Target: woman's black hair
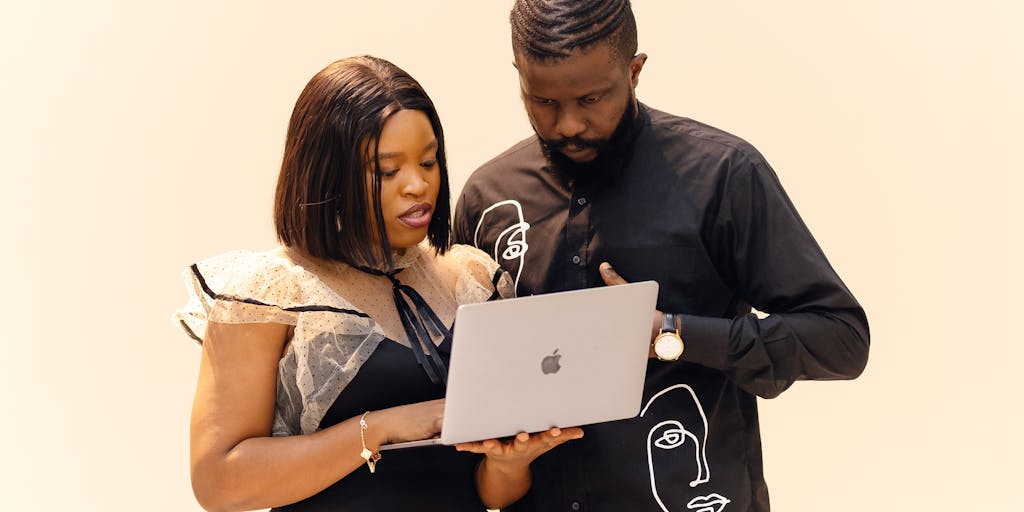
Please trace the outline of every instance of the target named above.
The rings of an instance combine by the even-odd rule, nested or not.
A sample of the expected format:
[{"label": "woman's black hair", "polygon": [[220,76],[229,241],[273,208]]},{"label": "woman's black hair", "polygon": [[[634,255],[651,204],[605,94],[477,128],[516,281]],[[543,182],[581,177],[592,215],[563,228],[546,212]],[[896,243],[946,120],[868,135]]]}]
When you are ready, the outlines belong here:
[{"label": "woman's black hair", "polygon": [[[450,245],[450,194],[442,128],[435,106],[418,82],[391,62],[371,56],[360,56],[340,60],[329,65],[312,78],[298,98],[289,123],[282,164],[275,196],[274,218],[277,237],[285,245],[298,248],[312,256],[357,265],[392,268],[393,262],[380,204],[381,176],[376,154],[383,126],[390,116],[401,110],[419,110],[428,117],[438,143],[437,154],[441,183],[427,237],[434,248],[443,254]],[[367,175],[372,176],[372,187],[367,187]],[[367,190],[372,190],[372,197],[367,197]]]}]

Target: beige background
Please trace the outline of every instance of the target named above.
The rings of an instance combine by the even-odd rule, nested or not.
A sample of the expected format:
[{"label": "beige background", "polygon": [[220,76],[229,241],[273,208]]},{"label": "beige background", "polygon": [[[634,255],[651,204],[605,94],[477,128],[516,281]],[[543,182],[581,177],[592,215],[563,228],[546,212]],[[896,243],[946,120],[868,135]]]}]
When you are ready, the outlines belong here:
[{"label": "beige background", "polygon": [[[178,273],[195,259],[234,249],[272,246],[271,202],[288,114],[301,88],[313,73],[336,58],[367,52],[389,58],[419,79],[436,101],[445,125],[456,192],[472,169],[529,132],[511,64],[506,17],[510,1],[234,2],[93,0],[4,3],[0,11],[0,141],[3,311],[6,330],[0,494],[4,508],[31,510],[197,510],[187,482],[187,420],[200,351],[167,321],[184,296]],[[1017,501],[1024,423],[1015,375],[1022,357],[1022,163],[1024,69],[1021,2],[988,0],[713,2],[635,0],[642,50],[651,56],[641,76],[639,96],[654,107],[706,121],[750,140],[766,155],[836,268],[868,309],[874,342],[868,370],[857,382],[799,383],[777,400],[761,401],[766,474],[776,511],[1004,510]]]}]

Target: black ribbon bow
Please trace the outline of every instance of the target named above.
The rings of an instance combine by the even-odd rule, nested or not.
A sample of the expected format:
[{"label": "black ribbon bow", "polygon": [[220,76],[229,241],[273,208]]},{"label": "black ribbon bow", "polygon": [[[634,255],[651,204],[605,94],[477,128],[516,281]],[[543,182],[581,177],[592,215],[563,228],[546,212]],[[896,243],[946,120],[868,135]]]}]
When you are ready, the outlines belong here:
[{"label": "black ribbon bow", "polygon": [[404,269],[399,269],[388,272],[364,267],[356,267],[361,271],[374,275],[387,277],[393,284],[394,302],[415,357],[419,365],[423,367],[431,381],[435,384],[444,387],[447,379],[447,368],[433,341],[433,337],[443,335],[445,342],[452,338],[451,332],[417,291],[413,288],[400,282],[396,275]]}]

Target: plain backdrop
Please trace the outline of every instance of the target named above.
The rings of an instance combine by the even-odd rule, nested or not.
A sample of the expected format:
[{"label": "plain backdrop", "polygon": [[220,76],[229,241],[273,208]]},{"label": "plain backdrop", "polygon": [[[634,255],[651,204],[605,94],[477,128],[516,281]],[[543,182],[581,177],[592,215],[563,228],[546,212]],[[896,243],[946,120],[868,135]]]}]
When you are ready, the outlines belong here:
[{"label": "plain backdrop", "polygon": [[[54,0],[0,6],[0,207],[4,248],[0,253],[4,330],[0,495],[5,509],[197,511],[188,479],[187,426],[200,349],[171,326],[169,315],[185,298],[180,272],[191,262],[229,249],[272,247],[271,202],[290,108],[310,76],[335,59],[365,52],[390,59],[418,79],[435,100],[444,124],[455,193],[475,167],[531,132],[518,97],[508,34],[508,0],[342,2]],[[872,334],[871,360],[862,378],[848,382],[799,382],[776,400],[761,401],[764,467],[775,511],[1008,510],[1018,499],[1024,416],[1016,377],[1022,356],[1022,159],[1024,67],[1023,4],[1010,0],[714,1],[634,0],[641,50],[649,54],[637,95],[655,108],[701,120],[748,139],[767,157],[830,260],[868,311]]]}]

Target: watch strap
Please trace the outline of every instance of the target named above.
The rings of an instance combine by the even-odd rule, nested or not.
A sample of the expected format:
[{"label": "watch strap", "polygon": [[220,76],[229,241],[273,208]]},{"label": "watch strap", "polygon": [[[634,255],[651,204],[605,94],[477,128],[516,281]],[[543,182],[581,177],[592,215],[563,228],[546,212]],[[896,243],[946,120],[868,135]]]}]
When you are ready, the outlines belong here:
[{"label": "watch strap", "polygon": [[680,331],[680,320],[679,316],[673,313],[663,313],[663,320],[662,325],[660,329],[661,332],[674,332],[679,335]]}]

